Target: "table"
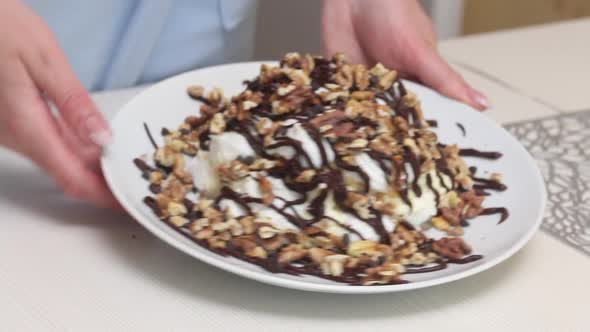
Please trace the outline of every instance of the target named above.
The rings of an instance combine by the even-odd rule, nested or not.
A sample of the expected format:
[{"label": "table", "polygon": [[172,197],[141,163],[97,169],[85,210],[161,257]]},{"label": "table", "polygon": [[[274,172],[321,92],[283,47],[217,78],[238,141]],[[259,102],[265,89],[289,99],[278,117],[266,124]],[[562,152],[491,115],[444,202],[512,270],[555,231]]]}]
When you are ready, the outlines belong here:
[{"label": "table", "polygon": [[[269,286],[235,276],[200,263],[163,243],[123,215],[90,207],[63,197],[52,181],[20,157],[0,150],[0,210],[3,216],[0,234],[0,331],[40,330],[45,331],[312,331],[376,331],[449,330],[484,331],[583,330],[588,321],[587,298],[590,293],[590,255],[574,243],[569,243],[550,227],[538,233],[525,248],[504,263],[481,274],[449,284],[405,293],[365,296],[353,296],[307,293]],[[462,38],[441,43],[441,51],[473,85],[489,94],[494,107],[487,114],[516,133],[530,132],[527,126],[543,126],[544,121],[579,123],[578,118],[563,118],[568,112],[590,109],[586,80],[590,66],[587,61],[590,51],[585,35],[590,34],[590,19],[566,23]],[[109,117],[121,106],[142,88],[94,94],[95,101]],[[590,205],[587,194],[581,193],[576,208],[587,212]],[[581,165],[586,173],[590,170],[587,161],[574,161],[572,165]],[[534,120],[558,115],[558,120]],[[580,224],[589,226],[582,217]]]}]

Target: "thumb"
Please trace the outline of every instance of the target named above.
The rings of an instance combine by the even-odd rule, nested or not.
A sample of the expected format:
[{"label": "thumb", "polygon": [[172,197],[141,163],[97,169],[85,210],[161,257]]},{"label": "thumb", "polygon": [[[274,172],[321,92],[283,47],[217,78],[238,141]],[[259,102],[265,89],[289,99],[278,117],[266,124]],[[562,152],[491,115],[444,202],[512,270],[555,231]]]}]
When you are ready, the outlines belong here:
[{"label": "thumb", "polygon": [[469,85],[440,55],[435,49],[426,46],[413,61],[412,70],[420,81],[436,90],[442,94],[451,98],[464,102],[481,111],[486,110],[489,106],[489,102],[486,96]]}]

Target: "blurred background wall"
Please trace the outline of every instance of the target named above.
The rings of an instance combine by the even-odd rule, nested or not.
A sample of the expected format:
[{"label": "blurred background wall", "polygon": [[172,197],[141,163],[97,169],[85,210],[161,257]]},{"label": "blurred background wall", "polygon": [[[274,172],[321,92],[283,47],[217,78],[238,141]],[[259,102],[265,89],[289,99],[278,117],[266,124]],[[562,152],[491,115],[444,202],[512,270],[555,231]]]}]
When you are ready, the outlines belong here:
[{"label": "blurred background wall", "polygon": [[255,58],[260,60],[277,58],[290,51],[317,53],[321,52],[321,39],[320,28],[321,10],[322,0],[259,0],[259,7],[257,17],[257,27],[255,53]]},{"label": "blurred background wall", "polygon": [[[480,33],[576,18],[590,15],[590,0],[420,0],[432,19],[440,40],[468,34]],[[322,0],[259,0],[259,7],[257,23],[257,33],[255,59],[271,59],[276,58],[288,51],[296,50],[302,52],[320,53],[321,49],[320,20]]]},{"label": "blurred background wall", "polygon": [[545,23],[590,16],[590,0],[496,0],[492,1],[472,0],[464,0],[464,6],[463,33],[466,34],[478,33]]}]

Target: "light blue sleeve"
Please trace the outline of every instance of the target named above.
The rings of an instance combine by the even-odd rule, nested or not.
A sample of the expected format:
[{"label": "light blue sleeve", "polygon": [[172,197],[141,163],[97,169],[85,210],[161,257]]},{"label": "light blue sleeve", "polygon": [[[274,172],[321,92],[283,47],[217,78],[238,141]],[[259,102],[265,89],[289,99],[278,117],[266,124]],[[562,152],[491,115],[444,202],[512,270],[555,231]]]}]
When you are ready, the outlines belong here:
[{"label": "light blue sleeve", "polygon": [[125,0],[80,1],[68,0],[25,0],[46,21],[57,37],[76,73],[87,88],[94,90],[122,88],[158,80],[180,72],[208,65],[248,59],[252,56],[256,0],[161,0],[155,1]]}]

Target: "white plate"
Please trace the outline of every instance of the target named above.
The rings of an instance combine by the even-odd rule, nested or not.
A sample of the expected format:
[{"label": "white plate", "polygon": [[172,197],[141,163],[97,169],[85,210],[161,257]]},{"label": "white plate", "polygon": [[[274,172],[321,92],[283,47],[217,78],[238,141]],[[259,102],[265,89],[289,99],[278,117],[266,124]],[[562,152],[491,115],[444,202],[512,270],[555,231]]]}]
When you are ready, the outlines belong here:
[{"label": "white plate", "polygon": [[[485,206],[506,206],[510,212],[510,219],[498,225],[498,215],[477,217],[466,230],[465,240],[473,247],[474,253],[484,255],[484,259],[464,265],[450,265],[447,269],[430,273],[407,275],[403,277],[412,283],[381,286],[352,286],[310,276],[295,276],[270,273],[257,266],[229,257],[222,257],[198,246],[172,229],[156,217],[149,208],[142,203],[142,199],[149,194],[148,185],[132,162],[135,157],[153,151],[143,127],[144,121],[150,127],[158,144],[163,144],[159,131],[162,127],[175,128],[188,116],[198,112],[198,104],[187,96],[186,89],[189,85],[199,84],[209,88],[216,86],[223,88],[227,95],[237,93],[243,89],[242,81],[256,76],[261,63],[239,63],[208,68],[186,73],[166,80],[153,86],[134,98],[120,110],[111,123],[114,134],[114,141],[105,151],[102,161],[102,166],[107,182],[117,198],[130,214],[151,232],[172,246],[204,262],[233,273],[249,278],[274,285],[310,291],[342,293],[381,293],[421,288],[457,280],[485,270],[510,257],[530,239],[539,226],[545,204],[546,194],[542,177],[533,159],[515,138],[494,122],[465,105],[446,98],[427,88],[411,82],[406,83],[409,90],[414,91],[421,99],[426,118],[438,120],[439,126],[437,132],[442,143],[457,143],[462,147],[472,147],[484,150],[500,151],[505,155],[499,161],[492,161],[470,158],[468,163],[478,167],[478,173],[485,171],[502,173],[509,190],[501,193],[495,193],[485,201]],[[464,125],[467,134],[464,138],[456,123]]]}]

